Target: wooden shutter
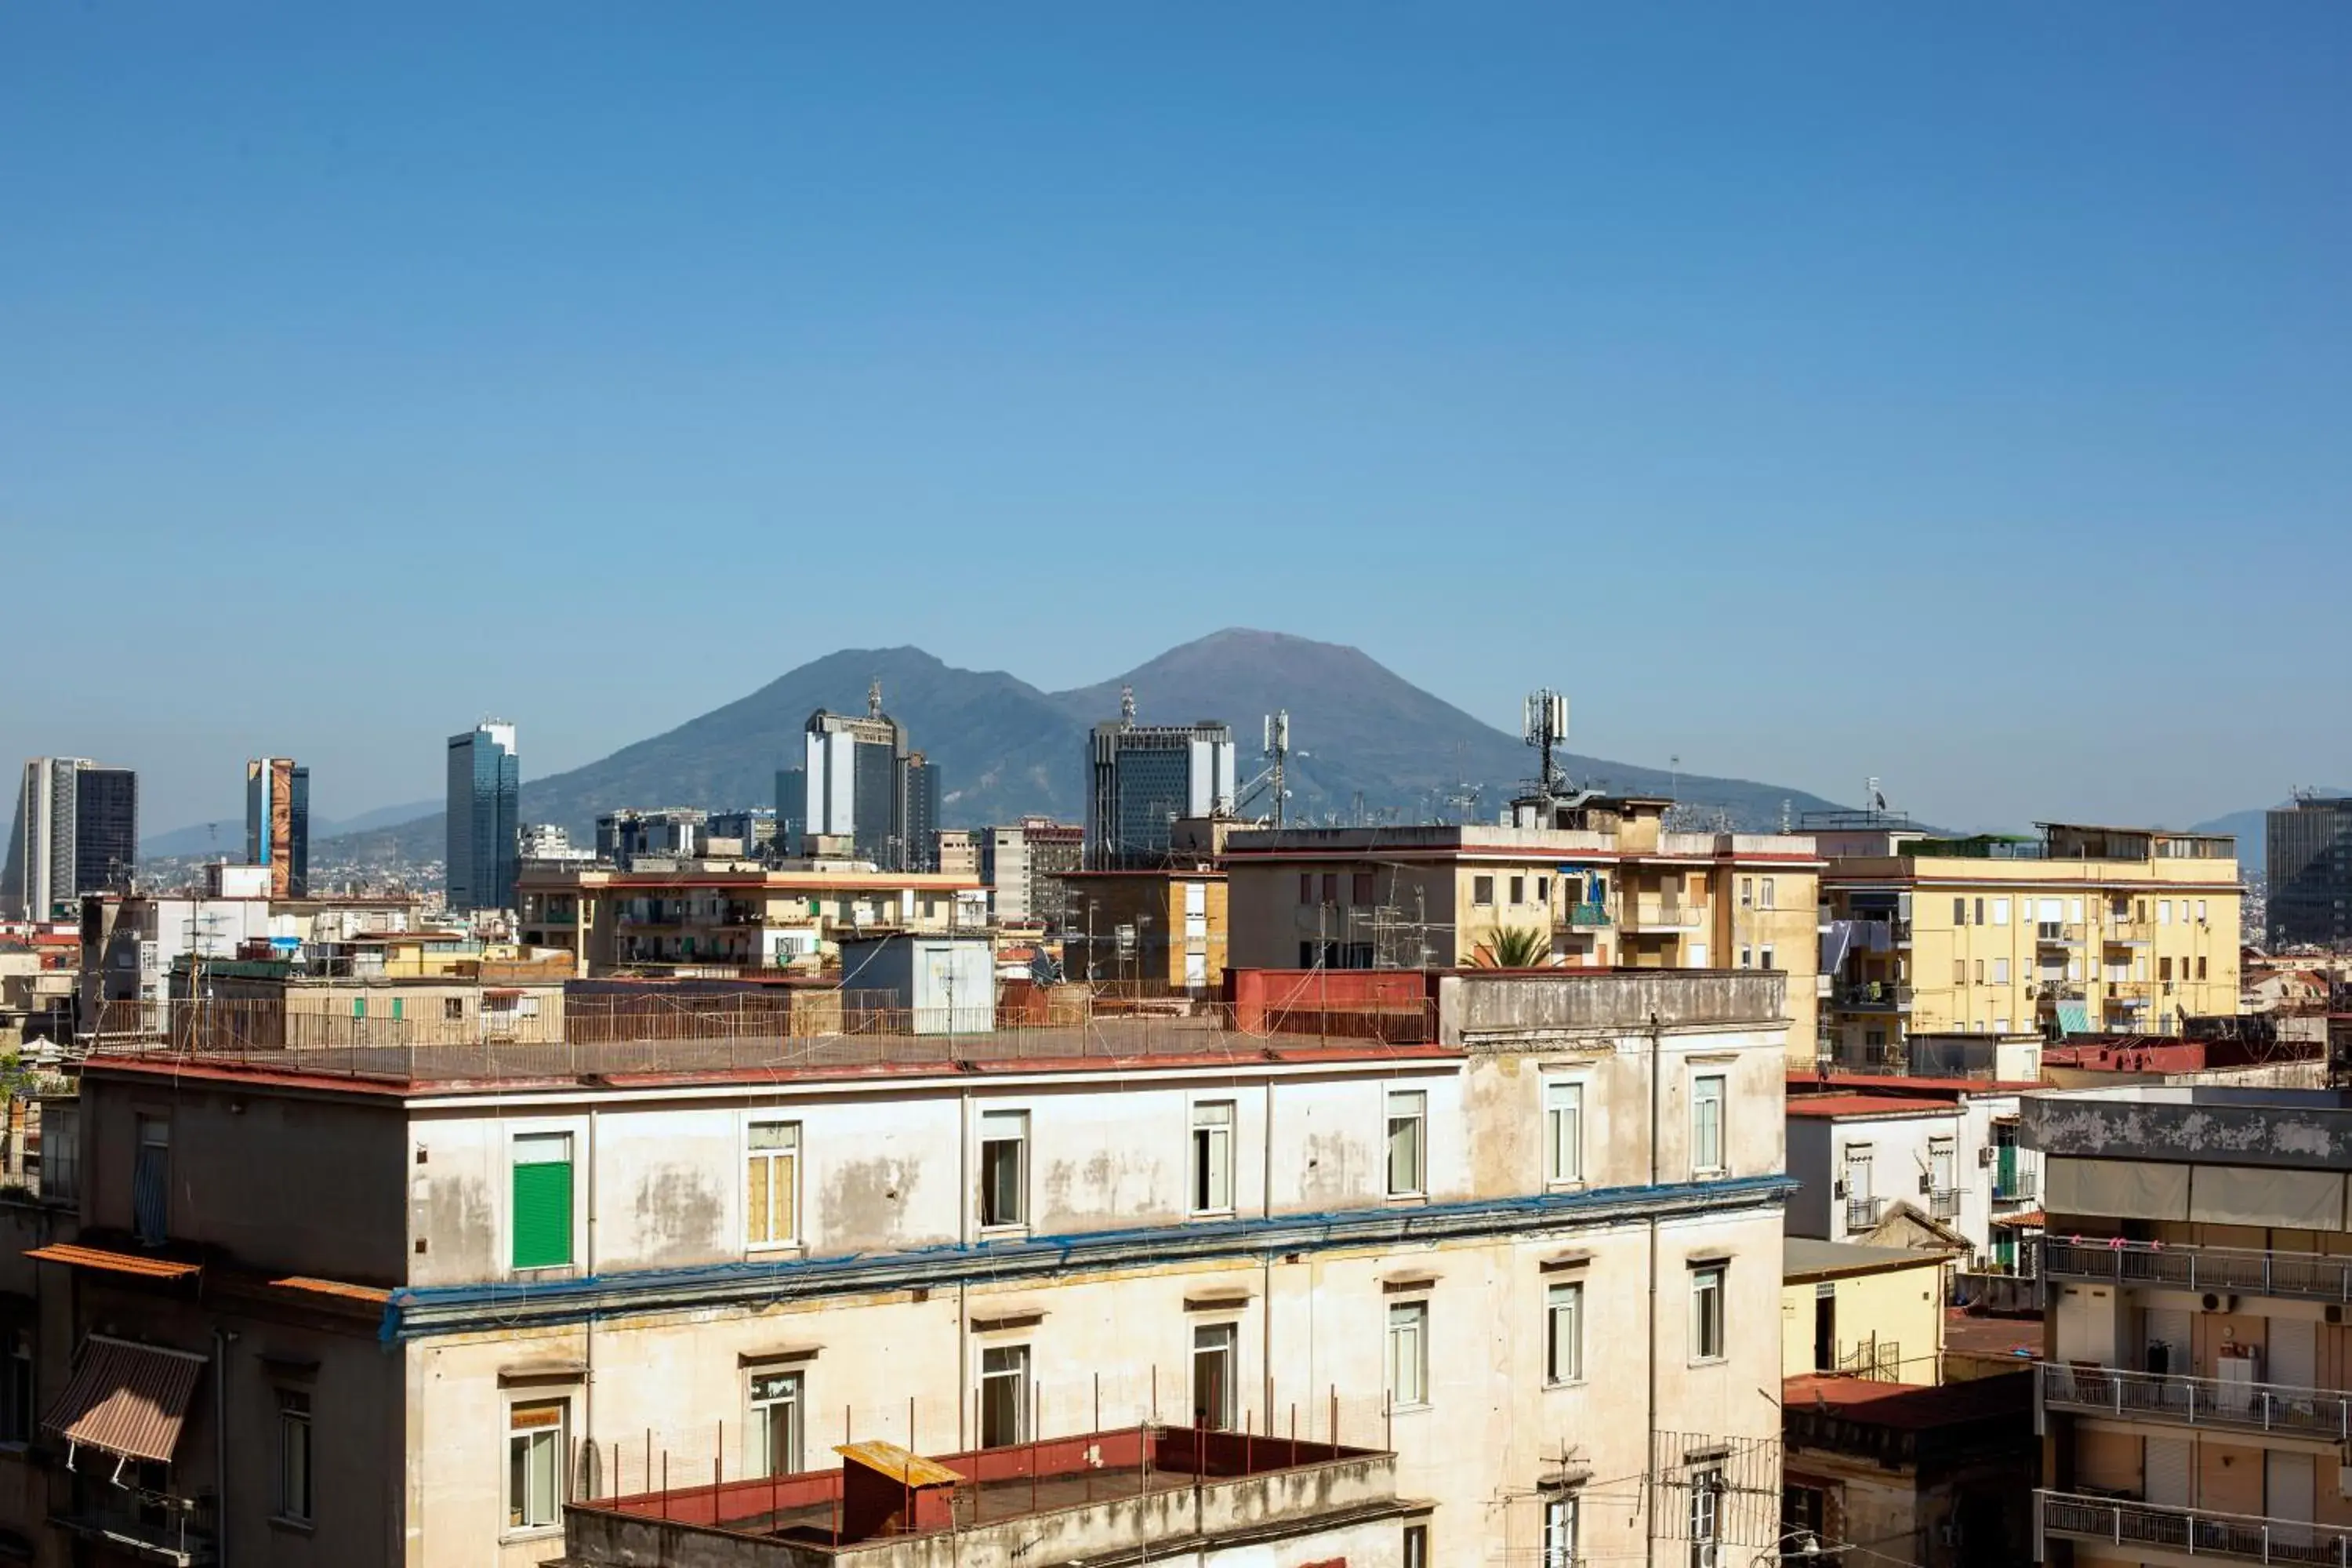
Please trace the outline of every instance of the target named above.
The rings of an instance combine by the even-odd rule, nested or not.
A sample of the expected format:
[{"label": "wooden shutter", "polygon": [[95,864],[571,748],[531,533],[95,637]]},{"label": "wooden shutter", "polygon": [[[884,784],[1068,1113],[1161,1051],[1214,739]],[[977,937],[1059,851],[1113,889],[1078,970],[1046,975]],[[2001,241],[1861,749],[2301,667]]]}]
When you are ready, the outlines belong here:
[{"label": "wooden shutter", "polygon": [[572,1167],[568,1161],[515,1164],[513,1168],[511,1221],[513,1238],[513,1266],[520,1268],[565,1265],[571,1261],[572,1200]]}]

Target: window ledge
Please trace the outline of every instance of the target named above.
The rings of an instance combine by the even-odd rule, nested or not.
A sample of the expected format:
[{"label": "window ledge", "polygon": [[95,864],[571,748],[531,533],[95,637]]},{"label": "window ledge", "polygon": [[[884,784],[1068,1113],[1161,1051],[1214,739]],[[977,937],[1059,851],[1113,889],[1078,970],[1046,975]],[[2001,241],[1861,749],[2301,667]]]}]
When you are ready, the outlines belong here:
[{"label": "window ledge", "polygon": [[266,1521],[271,1529],[281,1531],[307,1537],[315,1534],[315,1522],[280,1515],[270,1515]]},{"label": "window ledge", "polygon": [[1418,1403],[1393,1405],[1388,1413],[1394,1415],[1404,1415],[1423,1414],[1433,1410],[1433,1404],[1425,1400]]},{"label": "window ledge", "polygon": [[501,1544],[509,1544],[559,1539],[562,1536],[563,1527],[560,1522],[547,1525],[509,1527],[501,1531],[499,1539]]},{"label": "window ledge", "polygon": [[747,1254],[756,1257],[770,1258],[782,1256],[795,1257],[805,1255],[807,1249],[805,1243],[798,1240],[751,1242],[746,1244]]},{"label": "window ledge", "polygon": [[1384,1200],[1387,1205],[1393,1206],[1425,1205],[1429,1200],[1428,1194],[1424,1192],[1401,1194],[1395,1193],[1387,1194]]},{"label": "window ledge", "polygon": [[1715,1356],[1691,1358],[1687,1364],[1693,1368],[1701,1368],[1723,1366],[1728,1364],[1728,1356],[1718,1355]]},{"label": "window ledge", "polygon": [[1227,1220],[1235,1217],[1236,1210],[1231,1206],[1195,1210],[1189,1212],[1188,1218],[1200,1221]]}]

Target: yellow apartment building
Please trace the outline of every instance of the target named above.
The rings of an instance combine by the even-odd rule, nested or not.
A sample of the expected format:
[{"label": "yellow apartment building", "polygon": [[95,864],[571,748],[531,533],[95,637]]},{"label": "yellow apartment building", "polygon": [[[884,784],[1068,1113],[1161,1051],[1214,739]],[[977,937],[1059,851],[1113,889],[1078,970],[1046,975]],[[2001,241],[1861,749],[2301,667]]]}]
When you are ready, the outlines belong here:
[{"label": "yellow apartment building", "polygon": [[1235,831],[1226,843],[1231,965],[1243,968],[1436,968],[1491,964],[1507,940],[1534,940],[1546,963],[1574,967],[1776,970],[1788,975],[1789,1055],[1810,1068],[1817,1054],[1820,857],[1804,836],[1668,832],[1664,798],[1593,796],[1519,811],[1515,826],[1438,825]]},{"label": "yellow apartment building", "polygon": [[1814,839],[1825,858],[1822,970],[1829,981],[1825,1035],[1840,1060],[1870,1061],[1915,1035],[1944,1033],[2177,1033],[2187,1016],[2233,1015],[2239,1010],[2240,879],[2231,837],[2051,823],[2037,838],[1928,837],[1881,814],[1855,814],[1848,820],[1815,821]]}]

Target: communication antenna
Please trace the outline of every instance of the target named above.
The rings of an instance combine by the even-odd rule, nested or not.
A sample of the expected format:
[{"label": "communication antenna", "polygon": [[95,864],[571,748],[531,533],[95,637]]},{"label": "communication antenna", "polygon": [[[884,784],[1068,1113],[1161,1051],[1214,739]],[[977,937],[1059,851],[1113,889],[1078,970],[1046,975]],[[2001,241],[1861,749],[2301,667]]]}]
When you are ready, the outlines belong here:
[{"label": "communication antenna", "polygon": [[1553,748],[1566,739],[1568,725],[1568,702],[1565,695],[1545,688],[1530,693],[1523,703],[1523,733],[1525,743],[1538,750],[1540,762],[1536,794],[1548,797],[1560,792],[1566,783],[1553,761]]},{"label": "communication antenna", "polygon": [[1285,770],[1290,747],[1289,722],[1286,710],[1279,710],[1263,720],[1263,755],[1269,760],[1273,827],[1278,831],[1284,826],[1286,796]]},{"label": "communication antenna", "polygon": [[882,687],[878,675],[872,679],[867,695],[869,718],[882,718]]},{"label": "communication antenna", "polygon": [[1137,711],[1132,686],[1122,686],[1120,693],[1120,721],[1122,729],[1132,729],[1135,723]]}]

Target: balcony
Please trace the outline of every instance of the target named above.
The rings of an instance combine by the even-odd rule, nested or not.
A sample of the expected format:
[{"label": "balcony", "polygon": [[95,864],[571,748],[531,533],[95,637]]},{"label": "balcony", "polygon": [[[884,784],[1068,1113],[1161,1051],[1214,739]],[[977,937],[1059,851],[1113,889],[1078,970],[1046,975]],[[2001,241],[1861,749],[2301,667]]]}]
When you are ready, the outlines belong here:
[{"label": "balcony", "polygon": [[2248,1516],[2053,1491],[2037,1491],[2037,1533],[2179,1555],[2270,1564],[2323,1564],[2344,1568],[2352,1565],[2352,1532],[2341,1527]]},{"label": "balcony", "polygon": [[2044,921],[2037,923],[2036,939],[2038,946],[2063,947],[2080,944],[2084,939],[2084,928],[2077,924]]},{"label": "balcony", "polygon": [[1949,1219],[1957,1217],[1960,1211],[1960,1194],[1957,1188],[1941,1188],[1930,1190],[1928,1205],[1931,1217],[1938,1219]]},{"label": "balcony", "polygon": [[2195,1292],[2247,1293],[2268,1297],[2339,1302],[2352,1301],[2352,1257],[2100,1238],[2074,1241],[2046,1235],[2041,1242],[2041,1272],[2044,1278],[2175,1289]]},{"label": "balcony", "polygon": [[1566,906],[1555,919],[1555,930],[1568,931],[1602,930],[1612,925],[1612,919],[1605,905],[1599,903],[1576,903]]},{"label": "balcony", "polygon": [[2151,940],[2150,929],[2140,921],[2111,921],[2104,928],[2101,939],[2105,945],[2119,947],[2133,947],[2148,945]]},{"label": "balcony", "polygon": [[2352,1441],[2352,1396],[2342,1392],[2046,1363],[2041,1366],[2042,1395],[2046,1407],[2136,1420],[2306,1437],[2329,1442]]},{"label": "balcony", "polygon": [[2019,1168],[2003,1172],[1997,1169],[1992,1192],[1994,1204],[2031,1204],[2038,1200],[2038,1171],[2029,1168]]},{"label": "balcony", "polygon": [[1848,1197],[1843,1200],[1845,1214],[1845,1228],[1850,1232],[1866,1231],[1874,1227],[1883,1216],[1885,1199],[1874,1197]]},{"label": "balcony", "polygon": [[150,1503],[140,1501],[140,1494],[121,1487],[84,1485],[84,1504],[49,1516],[52,1526],[125,1557],[173,1565],[176,1568],[201,1568],[217,1562],[212,1500],[165,1495]]},{"label": "balcony", "polygon": [[2083,1001],[2087,996],[2084,982],[2046,981],[2031,982],[2028,986],[2028,995],[2043,1005],[2054,1006],[2059,1001]]},{"label": "balcony", "polygon": [[1636,900],[1625,910],[1622,919],[1623,927],[1629,931],[1677,933],[1684,931],[1698,929],[1703,915],[1697,907],[1654,900]]},{"label": "balcony", "polygon": [[1838,986],[1834,997],[1835,1005],[1843,1010],[1868,1012],[1908,1012],[1913,1001],[1913,987],[1900,983],[1870,981],[1866,982],[1847,982]]}]

